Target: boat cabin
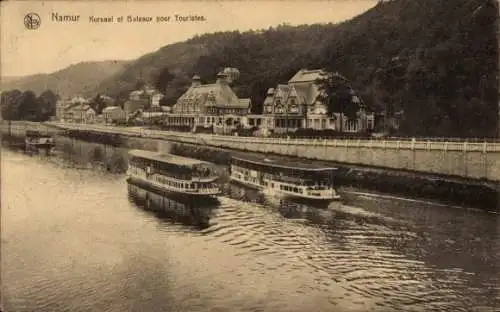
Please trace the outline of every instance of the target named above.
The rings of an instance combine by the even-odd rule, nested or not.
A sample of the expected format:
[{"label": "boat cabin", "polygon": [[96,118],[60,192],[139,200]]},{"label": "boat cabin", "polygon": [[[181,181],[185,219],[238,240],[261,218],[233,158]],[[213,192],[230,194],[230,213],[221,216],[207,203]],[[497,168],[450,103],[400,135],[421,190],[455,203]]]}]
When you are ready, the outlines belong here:
[{"label": "boat cabin", "polygon": [[251,157],[245,156],[245,158],[233,157],[232,162],[232,169],[251,176],[254,175],[257,179],[257,173],[263,177],[264,183],[268,180],[278,181],[299,186],[307,186],[307,189],[314,190],[319,190],[331,188],[334,178],[334,172],[338,169],[331,167],[326,167],[298,161],[290,161],[279,159],[279,160],[266,157]]},{"label": "boat cabin", "polygon": [[170,154],[162,154],[154,152],[139,150],[129,151],[130,158],[129,162],[133,167],[144,170],[148,174],[157,173],[164,176],[167,176],[181,180],[195,180],[204,181],[214,180],[218,177],[214,167],[211,163]]}]

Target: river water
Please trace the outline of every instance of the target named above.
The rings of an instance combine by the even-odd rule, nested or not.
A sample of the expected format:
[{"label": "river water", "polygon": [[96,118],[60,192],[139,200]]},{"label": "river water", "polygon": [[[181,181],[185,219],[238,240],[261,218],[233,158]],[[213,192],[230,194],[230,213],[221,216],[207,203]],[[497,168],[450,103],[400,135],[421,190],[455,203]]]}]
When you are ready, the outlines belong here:
[{"label": "river water", "polygon": [[162,200],[145,210],[143,200],[147,190],[127,185],[122,172],[94,164],[108,152],[82,152],[65,145],[55,156],[29,155],[7,148],[2,148],[1,187],[1,269],[3,303],[5,311],[194,311],[470,311],[500,311],[500,216],[479,211],[454,208],[415,200],[373,196],[369,194],[346,194],[346,203],[317,208],[257,193],[235,186],[228,188],[229,194],[220,198],[220,204],[208,206]]}]

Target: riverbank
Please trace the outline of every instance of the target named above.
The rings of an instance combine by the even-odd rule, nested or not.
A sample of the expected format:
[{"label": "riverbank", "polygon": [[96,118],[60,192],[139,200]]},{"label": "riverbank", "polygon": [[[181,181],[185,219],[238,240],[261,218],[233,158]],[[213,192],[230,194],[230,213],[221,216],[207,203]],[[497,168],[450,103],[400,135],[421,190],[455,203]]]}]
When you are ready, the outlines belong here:
[{"label": "riverbank", "polygon": [[[466,207],[473,207],[495,212],[500,212],[499,206],[500,192],[491,185],[483,184],[471,181],[448,179],[419,174],[386,170],[365,168],[336,163],[320,162],[326,164],[333,165],[339,168],[337,176],[337,183],[344,189],[351,188],[369,190],[389,194],[422,198],[433,200],[452,205],[458,205]],[[232,155],[250,154],[240,152],[194,145],[190,144],[172,143],[170,149],[171,153],[204,160],[224,165],[228,165]]]},{"label": "riverbank", "polygon": [[199,145],[238,151],[256,152],[291,157],[297,157],[317,161],[326,161],[377,169],[404,171],[412,173],[436,175],[440,177],[489,181],[495,183],[500,183],[500,142],[487,142],[447,141],[375,139],[362,140],[344,139],[306,138],[278,138],[244,137],[209,134],[155,130],[136,127],[120,127],[101,125],[62,124],[52,123],[51,126],[65,131],[89,133],[121,135],[131,137],[139,137],[166,141]]},{"label": "riverbank", "polygon": [[[316,162],[335,166],[339,168],[337,182],[344,189],[355,188],[396,195],[424,198],[452,205],[480,208],[489,211],[500,212],[500,187],[497,183],[476,179],[470,179],[417,172],[412,172],[387,168],[374,168],[337,162],[310,160]],[[203,145],[203,141],[196,144],[176,140],[168,141],[150,138],[142,136],[140,132],[129,131],[121,133],[73,129],[63,129],[52,126],[49,131],[74,139],[90,142],[94,142],[118,147],[135,148],[142,148],[153,150],[160,147],[164,150],[176,154],[200,159],[227,166],[232,155],[252,153]],[[279,155],[285,159],[290,157]]]}]

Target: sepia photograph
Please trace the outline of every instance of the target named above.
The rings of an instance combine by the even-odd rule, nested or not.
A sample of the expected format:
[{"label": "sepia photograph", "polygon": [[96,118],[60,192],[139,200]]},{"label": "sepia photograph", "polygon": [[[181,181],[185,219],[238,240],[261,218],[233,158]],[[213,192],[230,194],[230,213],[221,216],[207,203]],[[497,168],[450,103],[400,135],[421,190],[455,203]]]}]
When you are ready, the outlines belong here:
[{"label": "sepia photograph", "polygon": [[400,312],[500,312],[500,8],[498,0],[192,0],[185,1],[133,0],[21,1],[11,0],[0,2],[0,312]]}]

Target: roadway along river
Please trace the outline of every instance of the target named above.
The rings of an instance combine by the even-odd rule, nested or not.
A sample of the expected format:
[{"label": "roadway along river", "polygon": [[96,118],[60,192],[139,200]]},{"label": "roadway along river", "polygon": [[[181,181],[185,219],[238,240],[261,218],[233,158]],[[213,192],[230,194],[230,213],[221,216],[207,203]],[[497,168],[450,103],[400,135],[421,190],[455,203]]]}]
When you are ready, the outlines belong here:
[{"label": "roadway along river", "polygon": [[497,311],[500,307],[500,216],[476,211],[457,209],[411,201],[353,195],[348,204],[319,209],[268,198],[262,203],[242,200],[244,190],[232,189],[235,195],[222,197],[220,205],[208,214],[209,226],[200,227],[196,222],[202,208],[168,208],[167,212],[154,214],[141,208],[140,189],[128,188],[123,175],[83,166],[61,156],[32,156],[2,148],[2,209],[1,228],[2,292],[5,310],[10,312],[35,311],[172,311],[298,311]]}]

